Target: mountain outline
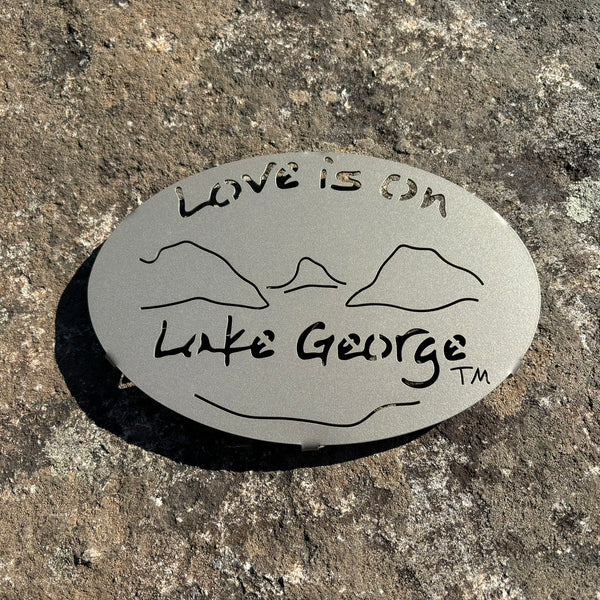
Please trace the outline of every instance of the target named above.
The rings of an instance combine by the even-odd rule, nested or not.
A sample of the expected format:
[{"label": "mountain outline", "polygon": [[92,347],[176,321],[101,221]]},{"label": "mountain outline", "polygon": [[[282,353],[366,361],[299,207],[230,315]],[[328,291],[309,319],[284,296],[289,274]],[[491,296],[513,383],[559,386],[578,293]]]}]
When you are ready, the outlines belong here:
[{"label": "mountain outline", "polygon": [[[295,271],[291,279],[282,284],[267,286],[267,289],[283,289],[283,293],[285,294],[307,288],[331,288],[336,289],[341,285],[346,285],[346,282],[340,280],[331,275],[324,265],[308,256],[303,256],[297,263]],[[287,289],[295,281],[303,276],[306,278],[306,263],[314,265],[313,269],[317,277],[326,277],[321,281],[332,282],[336,283],[306,283]],[[314,268],[316,266],[316,272]],[[310,280],[308,277],[306,280]]]},{"label": "mountain outline", "polygon": [[203,295],[193,296],[180,300],[164,303],[139,307],[143,310],[149,310],[169,307],[191,302],[196,301],[204,301],[215,304],[225,306],[232,306],[257,310],[261,310],[268,307],[269,303],[254,283],[243,275],[225,258],[216,252],[189,240],[182,240],[180,241],[160,248],[153,259],[149,259],[139,258],[140,262],[149,265],[155,264],[164,252],[171,250],[184,245],[191,245],[205,254],[217,258],[217,265],[224,264],[225,268],[239,280],[246,284],[246,289],[251,289],[263,304],[258,306],[246,303],[217,300],[208,296]]},{"label": "mountain outline", "polygon": [[367,285],[361,288],[357,291],[346,301],[345,306],[350,308],[370,306],[381,306],[399,309],[404,311],[421,313],[442,310],[463,302],[479,302],[479,298],[469,297],[463,297],[432,308],[412,308],[391,302],[375,301],[356,303],[352,303],[356,298],[368,290],[374,287],[378,283],[380,276],[399,251],[405,248],[417,252],[428,252],[432,253],[444,263],[452,268],[466,273],[473,277],[482,287],[484,284],[483,280],[475,273],[469,269],[455,264],[443,257],[437,250],[427,247],[420,247],[407,244],[399,244],[379,267],[373,280]]}]

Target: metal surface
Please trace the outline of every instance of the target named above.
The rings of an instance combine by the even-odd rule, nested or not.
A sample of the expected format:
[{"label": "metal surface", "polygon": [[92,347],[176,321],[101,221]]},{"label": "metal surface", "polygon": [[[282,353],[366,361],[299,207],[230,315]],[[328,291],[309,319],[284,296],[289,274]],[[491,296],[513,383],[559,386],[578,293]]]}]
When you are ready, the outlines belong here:
[{"label": "metal surface", "polygon": [[313,446],[369,441],[411,432],[449,418],[480,400],[516,370],[536,331],[540,307],[540,291],[535,267],[524,245],[507,223],[484,202],[444,179],[405,165],[372,157],[329,153],[293,153],[253,158],[213,168],[166,188],[129,215],[102,246],[90,277],[88,300],[93,326],[111,361],[145,393],[176,411],[212,427],[257,439]]}]

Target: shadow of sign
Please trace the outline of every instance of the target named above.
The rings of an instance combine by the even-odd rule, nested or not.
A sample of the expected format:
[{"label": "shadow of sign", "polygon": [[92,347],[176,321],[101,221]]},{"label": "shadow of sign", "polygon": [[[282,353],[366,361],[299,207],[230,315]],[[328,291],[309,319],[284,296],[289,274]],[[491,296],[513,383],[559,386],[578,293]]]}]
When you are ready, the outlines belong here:
[{"label": "shadow of sign", "polygon": [[359,458],[402,445],[419,437],[429,429],[407,435],[374,442],[344,446],[330,446],[315,452],[302,452],[298,446],[256,441],[221,432],[195,422],[172,411],[153,400],[136,387],[124,385],[121,373],[109,363],[94,333],[88,312],[87,293],[89,275],[100,246],[80,267],[68,284],[60,298],[55,321],[55,359],[71,393],[83,411],[99,426],[131,444],[178,462],[211,470],[282,470],[338,463]]}]

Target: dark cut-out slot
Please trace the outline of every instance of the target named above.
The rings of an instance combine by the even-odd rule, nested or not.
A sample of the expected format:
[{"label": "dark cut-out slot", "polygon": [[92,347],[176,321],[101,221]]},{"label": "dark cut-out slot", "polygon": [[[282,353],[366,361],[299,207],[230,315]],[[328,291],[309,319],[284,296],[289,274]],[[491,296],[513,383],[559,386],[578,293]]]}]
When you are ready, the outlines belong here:
[{"label": "dark cut-out slot", "polygon": [[178,199],[179,205],[179,211],[182,216],[184,216],[181,212],[187,213],[187,211],[185,207],[186,205],[185,197],[181,186],[177,186],[176,190],[176,194]]},{"label": "dark cut-out slot", "polygon": [[442,193],[432,195],[432,188],[427,188],[425,192],[423,201],[420,208],[426,208],[437,202],[435,201],[439,202],[439,211],[441,216],[445,218],[447,216],[446,209],[446,204],[445,197]]},{"label": "dark cut-out slot", "polygon": [[217,183],[213,186],[208,201],[201,202],[192,208],[188,208],[186,199],[182,187],[178,186],[176,189],[176,194],[178,199],[179,213],[181,217],[189,217],[195,214],[202,209],[208,206],[224,207],[229,205],[232,200],[237,200],[241,193],[242,189],[240,184],[236,181],[232,179],[226,179],[224,183],[233,188],[231,196],[224,199],[219,197],[222,189],[221,183]]},{"label": "dark cut-out slot", "polygon": [[225,179],[224,183],[232,187],[233,191],[232,198],[227,197],[226,199],[219,201],[219,192],[221,191],[222,187],[220,183],[216,183],[211,191],[209,202],[210,205],[220,206],[221,207],[229,205],[231,200],[237,200],[242,192],[241,186],[236,180],[230,179]]},{"label": "dark cut-out slot", "polygon": [[[299,186],[299,182],[296,180],[292,180],[293,175],[292,173],[296,173],[298,171],[299,167],[298,163],[294,162],[289,162],[286,167],[281,168],[278,172],[276,178],[276,184],[279,189],[291,189]],[[290,173],[287,171],[293,171]]]},{"label": "dark cut-out slot", "polygon": [[166,319],[162,321],[161,330],[155,344],[154,357],[158,359],[171,356],[181,355],[186,358],[190,358],[193,354],[198,355],[206,352],[216,354],[222,354],[224,358],[224,365],[229,367],[232,356],[240,353],[249,352],[253,358],[264,359],[274,355],[275,351],[268,345],[275,340],[275,334],[272,330],[266,329],[261,334],[254,337],[250,343],[238,343],[245,333],[245,329],[233,329],[233,316],[228,314],[226,330],[223,343],[214,343],[206,332],[200,332],[199,344],[195,345],[198,335],[194,333],[184,344],[181,340],[166,342],[168,323]]},{"label": "dark cut-out slot", "polygon": [[[338,358],[341,360],[349,360],[358,357],[362,357],[370,361],[374,361],[379,358],[384,359],[391,355],[393,345],[389,338],[381,334],[376,337],[373,333],[362,342],[360,335],[353,333],[349,333],[338,345]],[[383,349],[375,352],[372,351],[376,341],[383,345]]]},{"label": "dark cut-out slot", "polygon": [[[401,181],[403,178],[397,174],[391,174],[386,179],[381,186],[380,192],[383,197],[390,200],[395,197],[394,193],[390,192],[389,189],[390,184]],[[406,201],[412,199],[417,193],[417,184],[411,179],[409,177],[406,181],[409,190],[396,198],[401,201]]]},{"label": "dark cut-out slot", "polygon": [[284,290],[284,294],[286,294],[303,289],[310,288],[328,288],[337,289],[338,287],[337,285],[315,284],[306,284],[286,290]]},{"label": "dark cut-out slot", "polygon": [[[327,172],[326,168],[321,170],[320,179],[320,189],[324,189],[326,188],[327,180]],[[328,156],[327,155],[324,159],[325,162],[329,164],[333,164],[333,161],[334,162],[332,158]]]},{"label": "dark cut-out slot", "polygon": [[166,348],[164,343],[167,332],[168,325],[166,320],[163,320],[161,326],[161,330],[156,342],[154,350],[154,358],[163,358],[169,356],[176,356],[180,354],[188,358],[191,358],[191,346],[195,341],[196,337],[195,333],[185,344],[179,346]]},{"label": "dark cut-out slot", "polygon": [[253,177],[248,174],[242,175],[242,179],[248,184],[254,192],[259,193],[263,190],[267,181],[272,170],[276,166],[276,162],[269,162],[266,167],[261,176],[259,182],[256,182]]},{"label": "dark cut-out slot", "polygon": [[357,178],[361,176],[361,171],[354,171],[344,170],[336,173],[336,181],[338,182],[331,185],[331,189],[338,191],[355,191],[360,189],[362,184]]},{"label": "dark cut-out slot", "polygon": [[222,411],[232,415],[246,419],[255,420],[290,421],[295,422],[312,424],[338,428],[348,428],[357,427],[369,419],[378,412],[384,409],[394,407],[402,407],[419,405],[421,401],[399,402],[389,403],[378,407],[369,412],[366,416],[354,422],[348,423],[342,423],[328,422],[304,418],[283,416],[265,416],[251,415],[232,410],[197,394],[193,394],[196,398]]}]

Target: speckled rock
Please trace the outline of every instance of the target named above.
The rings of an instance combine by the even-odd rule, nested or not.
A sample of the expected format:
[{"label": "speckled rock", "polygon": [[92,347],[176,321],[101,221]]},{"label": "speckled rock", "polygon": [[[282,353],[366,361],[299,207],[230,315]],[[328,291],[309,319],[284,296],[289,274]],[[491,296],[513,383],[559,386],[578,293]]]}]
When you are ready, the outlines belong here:
[{"label": "speckled rock", "polygon": [[[0,598],[12,599],[378,598],[563,600],[600,598],[600,424],[598,317],[600,310],[600,78],[599,6],[596,1],[485,2],[481,0],[213,0],[49,0],[42,2],[3,1],[0,5],[0,442]],[[445,177],[478,194],[509,221],[531,250],[543,287],[543,310],[538,334],[517,375],[467,412],[417,435],[374,444],[309,453],[221,434],[173,414],[128,385],[106,361],[91,329],[85,301],[87,278],[96,248],[131,210],[163,187],[209,166],[257,154],[301,150],[350,151],[403,161]]]}]

